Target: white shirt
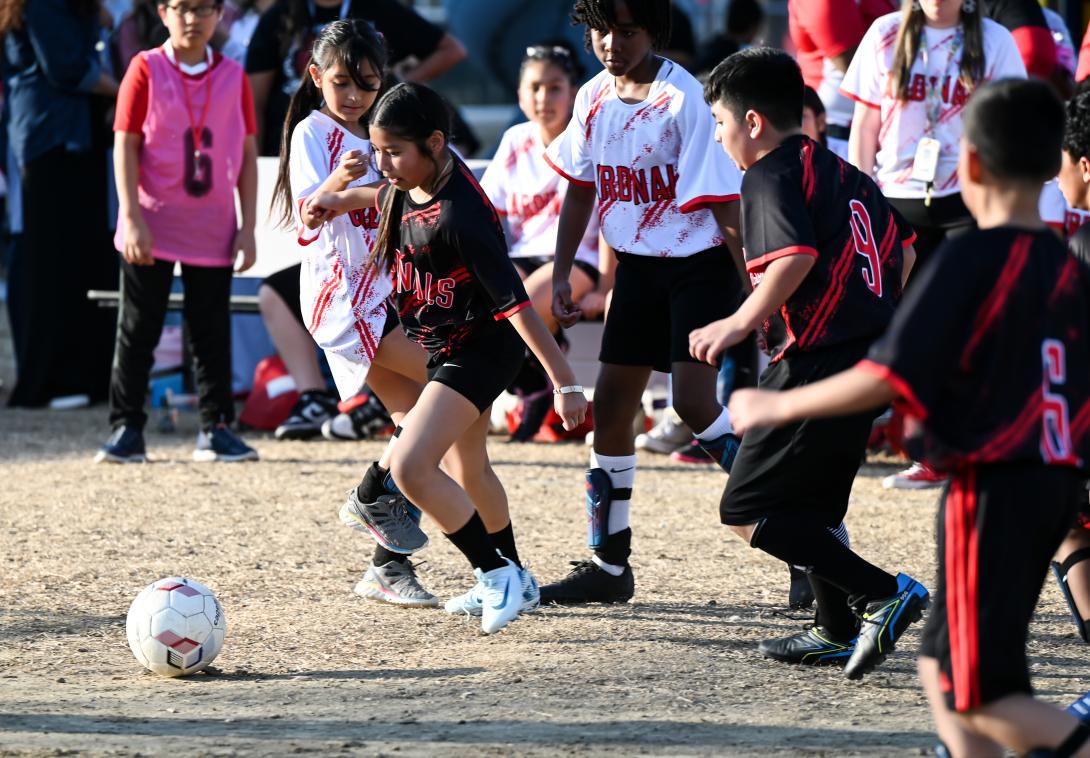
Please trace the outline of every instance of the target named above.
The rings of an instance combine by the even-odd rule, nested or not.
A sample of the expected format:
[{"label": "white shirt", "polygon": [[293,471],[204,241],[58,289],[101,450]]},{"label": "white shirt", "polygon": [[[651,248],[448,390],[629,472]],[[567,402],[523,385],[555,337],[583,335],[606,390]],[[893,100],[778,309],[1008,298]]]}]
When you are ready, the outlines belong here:
[{"label": "white shirt", "polygon": [[741,181],[740,172],[714,140],[714,121],[697,80],[675,62],[663,59],[645,102],[627,104],[617,96],[614,77],[604,69],[578,91],[572,121],[546,151],[546,161],[560,174],[578,185],[597,188],[598,216],[606,242],[617,251],[646,256],[684,257],[724,244],[724,239],[707,205],[738,199]]},{"label": "white shirt", "polygon": [[1042,219],[1048,226],[1062,232],[1065,239],[1069,239],[1084,225],[1090,220],[1090,211],[1084,211],[1073,208],[1068,205],[1058,185],[1058,181],[1054,179],[1046,183],[1042,190],[1039,202],[1039,212]]},{"label": "white shirt", "polygon": [[[848,97],[880,110],[881,123],[876,161],[876,179],[884,194],[896,198],[920,198],[926,195],[926,183],[911,179],[917,146],[923,136],[933,136],[940,142],[940,155],[932,194],[937,197],[959,193],[956,170],[962,126],[962,111],[970,95],[958,78],[963,44],[960,28],[936,29],[925,27],[922,47],[926,45],[926,61],[922,48],[911,68],[909,102],[900,101],[892,91],[892,69],[901,12],[884,15],[876,20],[862,40],[844,78],[842,90]],[[1004,27],[986,17],[982,22],[985,67],[983,82],[1005,78],[1026,78],[1026,71],[1013,37]],[[929,101],[937,106],[937,125],[929,135]]]},{"label": "white shirt", "polygon": [[[494,156],[479,182],[502,219],[511,257],[554,256],[560,211],[569,184],[545,162],[545,148],[538,124],[527,122],[513,126],[505,132]],[[576,254],[577,259],[598,268],[598,220],[592,216]]]},{"label": "white shirt", "polygon": [[[385,300],[392,290],[392,280],[368,265],[378,228],[379,214],[376,207],[364,208],[341,214],[312,231],[302,225],[299,212],[300,204],[313,193],[339,165],[341,156],[349,150],[361,150],[366,157],[371,155],[370,141],[352,135],[331,118],[315,110],[293,130],[289,165],[291,189],[302,256],[300,279],[300,305],[307,329],[325,352],[340,395],[346,400],[361,389],[381,338],[386,315]],[[375,182],[381,177],[372,165],[366,174],[348,186],[355,187]]]}]

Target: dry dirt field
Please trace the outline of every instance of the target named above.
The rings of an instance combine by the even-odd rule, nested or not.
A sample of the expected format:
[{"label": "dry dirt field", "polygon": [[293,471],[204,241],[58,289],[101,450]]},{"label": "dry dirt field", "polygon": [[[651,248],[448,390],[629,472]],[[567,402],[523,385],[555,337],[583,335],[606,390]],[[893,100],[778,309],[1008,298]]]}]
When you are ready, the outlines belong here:
[{"label": "dry dirt field", "polygon": [[[931,722],[913,674],[918,632],[910,629],[896,654],[862,683],[847,682],[836,668],[794,668],[762,660],[755,652],[759,639],[796,630],[806,619],[784,612],[787,569],[732,537],[715,517],[723,475],[647,455],[642,459],[634,501],[636,597],[629,606],[542,609],[493,637],[480,636],[476,624],[435,611],[403,610],[364,601],[350,592],[370,553],[371,543],[337,523],[342,494],[380,449],[379,443],[279,443],[268,437],[252,437],[264,459],[258,464],[191,464],[192,419],[173,435],[148,435],[156,464],[121,467],[91,465],[90,458],[103,436],[105,412],[94,409],[65,413],[0,411],[0,755],[280,755],[552,755],[929,755],[933,744]],[[511,500],[521,550],[541,580],[554,579],[583,554],[582,477],[586,449],[575,445],[510,446],[496,439],[491,452]],[[228,620],[227,642],[213,674],[172,681],[144,673],[125,646],[124,617],[131,598],[150,581],[171,574],[189,575],[209,585],[222,601]],[[890,461],[866,466],[857,482],[848,521],[856,548],[887,568],[906,571],[932,583],[934,493],[890,493],[878,481],[895,467]],[[1087,689],[1087,647],[1077,638],[1055,587],[1048,583],[1032,633],[1030,655],[1041,696],[1064,705]],[[423,582],[443,598],[465,590],[468,575],[459,554],[425,521],[433,543],[421,554]]]}]

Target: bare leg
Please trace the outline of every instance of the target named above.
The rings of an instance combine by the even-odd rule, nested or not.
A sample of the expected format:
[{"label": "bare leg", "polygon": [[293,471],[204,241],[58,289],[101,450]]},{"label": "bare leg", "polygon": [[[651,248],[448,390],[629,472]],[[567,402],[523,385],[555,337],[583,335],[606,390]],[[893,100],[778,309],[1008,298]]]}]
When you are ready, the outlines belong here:
[{"label": "bare leg", "polygon": [[[613,364],[603,364],[595,387],[594,402],[595,433],[594,451],[609,456],[629,456],[635,454],[633,426],[641,400],[652,370],[650,366],[625,366]],[[712,395],[714,399],[714,372]]]},{"label": "bare leg", "polygon": [[[1066,575],[1068,588],[1082,620],[1090,619],[1090,560],[1082,560],[1070,567]],[[1062,543],[1055,556],[1055,561],[1062,563],[1069,556],[1078,550],[1090,548],[1090,530],[1080,527],[1071,530]]]},{"label": "bare leg", "polygon": [[490,418],[487,411],[456,441],[444,459],[444,466],[453,478],[462,485],[481,517],[489,533],[497,533],[511,522],[507,497],[502,484],[490,465],[486,444]]},{"label": "bare leg", "polygon": [[264,323],[280,356],[300,393],[310,390],[324,390],[327,385],[320,371],[313,338],[299,322],[291,310],[292,306],[285,302],[275,290],[268,286],[260,286],[258,294],[259,306]]},{"label": "bare leg", "polygon": [[1000,745],[970,729],[962,717],[948,710],[940,685],[938,660],[921,656],[918,660],[918,674],[928,700],[940,739],[956,758],[967,756],[986,758],[990,756],[1002,757],[1006,753]]},{"label": "bare leg", "polygon": [[677,362],[672,365],[674,411],[696,434],[706,429],[722,415],[723,409],[716,399],[716,388],[717,370],[711,366],[703,363]]}]

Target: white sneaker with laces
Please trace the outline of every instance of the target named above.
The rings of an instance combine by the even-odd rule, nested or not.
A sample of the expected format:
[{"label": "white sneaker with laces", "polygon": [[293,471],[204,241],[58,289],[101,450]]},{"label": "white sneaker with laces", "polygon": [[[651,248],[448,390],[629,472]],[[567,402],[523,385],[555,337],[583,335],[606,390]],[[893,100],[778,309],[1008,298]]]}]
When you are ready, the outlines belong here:
[{"label": "white sneaker with laces", "polygon": [[[479,581],[475,586],[465,593],[449,599],[443,606],[447,613],[454,615],[463,615],[478,616],[482,615],[483,599],[483,584]],[[540,606],[540,592],[538,582],[527,567],[519,570],[522,602],[519,613],[529,613],[534,611]]]},{"label": "white sneaker with laces", "polygon": [[676,415],[672,410],[667,410],[662,420],[647,433],[637,435],[635,439],[635,446],[638,450],[642,450],[668,455],[692,440],[692,431]]},{"label": "white sneaker with laces", "polygon": [[487,572],[475,571],[481,585],[482,605],[481,629],[486,634],[492,634],[500,631],[519,615],[523,599],[521,570],[508,559],[504,559],[506,565]]}]

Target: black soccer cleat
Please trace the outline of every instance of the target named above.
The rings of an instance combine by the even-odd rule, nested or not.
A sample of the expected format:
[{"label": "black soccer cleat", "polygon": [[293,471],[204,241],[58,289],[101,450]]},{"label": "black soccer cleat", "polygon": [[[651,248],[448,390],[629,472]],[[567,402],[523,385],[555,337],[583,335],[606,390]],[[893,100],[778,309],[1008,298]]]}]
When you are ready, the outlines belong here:
[{"label": "black soccer cleat", "polygon": [[908,575],[902,573],[897,575],[898,594],[868,603],[862,615],[862,626],[854,651],[845,668],[845,675],[850,679],[859,679],[879,665],[894,648],[897,641],[912,622],[919,621],[930,602],[930,595],[925,587]]},{"label": "black soccer cleat", "polygon": [[793,610],[805,610],[811,608],[815,600],[814,593],[807,574],[803,571],[789,564],[790,579],[789,596],[789,608]]},{"label": "black soccer cleat", "polygon": [[630,566],[625,565],[624,572],[619,576],[615,576],[604,570],[591,560],[570,561],[574,568],[566,577],[556,582],[540,587],[540,600],[542,604],[557,604],[566,605],[590,603],[626,603],[634,596],[634,577]]},{"label": "black soccer cleat", "polygon": [[758,649],[760,653],[766,657],[786,663],[806,665],[814,665],[835,663],[842,664],[846,662],[853,652],[857,640],[841,641],[835,640],[823,627],[813,626],[800,633],[788,637],[766,640],[760,643]]}]

